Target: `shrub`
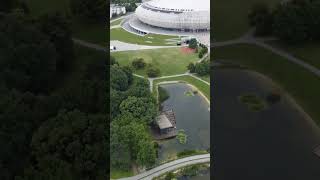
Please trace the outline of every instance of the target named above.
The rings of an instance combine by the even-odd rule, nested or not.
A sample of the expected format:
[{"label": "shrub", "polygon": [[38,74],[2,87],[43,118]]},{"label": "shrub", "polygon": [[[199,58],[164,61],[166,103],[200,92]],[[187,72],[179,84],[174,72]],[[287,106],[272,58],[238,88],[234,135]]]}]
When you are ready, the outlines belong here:
[{"label": "shrub", "polygon": [[189,66],[188,64],[187,69],[191,72],[189,73],[194,73],[195,71],[195,67],[194,63],[189,63]]},{"label": "shrub", "polygon": [[136,69],[143,69],[145,67],[146,63],[145,63],[143,58],[137,58],[132,61],[132,66]]},{"label": "shrub", "polygon": [[173,172],[169,172],[165,177],[165,180],[171,180],[175,178],[175,176]]},{"label": "shrub", "polygon": [[200,51],[198,55],[199,58],[201,59],[203,56],[203,51]]},{"label": "shrub", "polygon": [[189,42],[189,48],[196,49],[198,45],[198,43],[196,39],[194,38],[192,38]]},{"label": "shrub", "polygon": [[208,61],[202,61],[201,63],[197,63],[195,66],[195,73],[196,73],[201,76],[208,75],[210,72],[210,62]]},{"label": "shrub", "polygon": [[148,77],[154,78],[152,77],[158,77],[160,74],[160,69],[157,68],[150,65],[149,65],[147,69],[147,73],[146,71]]},{"label": "shrub", "polygon": [[255,4],[252,9],[248,14],[249,24],[256,27],[255,32],[256,35],[269,35],[272,33],[273,17],[273,16],[269,9],[267,5],[263,3],[257,3],[259,4]]}]

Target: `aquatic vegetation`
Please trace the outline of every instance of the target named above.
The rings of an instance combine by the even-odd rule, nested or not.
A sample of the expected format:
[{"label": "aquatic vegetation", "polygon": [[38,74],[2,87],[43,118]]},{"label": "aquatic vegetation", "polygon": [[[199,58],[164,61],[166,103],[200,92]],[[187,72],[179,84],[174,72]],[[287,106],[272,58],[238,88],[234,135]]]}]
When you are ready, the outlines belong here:
[{"label": "aquatic vegetation", "polygon": [[178,132],[177,136],[176,137],[178,140],[180,144],[186,144],[187,142],[187,135],[186,135],[184,130],[182,129],[181,128]]}]

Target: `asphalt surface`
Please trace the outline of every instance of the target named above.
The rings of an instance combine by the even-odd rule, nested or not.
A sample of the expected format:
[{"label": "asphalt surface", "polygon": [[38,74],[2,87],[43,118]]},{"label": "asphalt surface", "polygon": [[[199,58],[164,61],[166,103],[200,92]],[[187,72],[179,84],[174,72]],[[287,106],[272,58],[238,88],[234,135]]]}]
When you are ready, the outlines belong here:
[{"label": "asphalt surface", "polygon": [[210,154],[205,154],[201,155],[197,155],[184,158],[173,161],[170,162],[159,166],[155,168],[142,173],[132,177],[118,179],[121,180],[151,180],[151,179],[159,176],[167,172],[168,172],[181,168],[185,166],[196,164],[205,163],[210,162]]}]

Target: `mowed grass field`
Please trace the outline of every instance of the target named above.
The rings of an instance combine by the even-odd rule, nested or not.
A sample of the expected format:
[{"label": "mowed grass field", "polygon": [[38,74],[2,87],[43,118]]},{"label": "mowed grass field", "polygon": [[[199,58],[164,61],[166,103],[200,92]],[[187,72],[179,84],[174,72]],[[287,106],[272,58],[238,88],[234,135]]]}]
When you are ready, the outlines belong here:
[{"label": "mowed grass field", "polygon": [[282,49],[300,59],[320,69],[320,43],[312,43],[304,44],[290,45],[284,44],[278,41],[273,42],[267,43],[275,47]]},{"label": "mowed grass field", "polygon": [[[106,24],[92,23],[85,23],[80,20],[79,20],[72,16],[71,20],[72,26],[71,26],[73,33],[73,37],[76,38],[84,40],[89,42],[98,44],[102,45],[106,45],[107,37],[107,31],[106,33],[107,26]],[[31,13],[35,16],[38,16],[46,13],[59,12],[63,14],[71,15],[70,5],[69,0],[26,0],[27,3]]]},{"label": "mowed grass field", "polygon": [[[320,113],[319,109],[320,95],[320,79],[312,73],[308,71],[300,66],[296,64],[292,63],[286,59],[279,56],[269,51],[260,48],[253,45],[232,45],[234,46],[218,47],[215,50],[215,59],[226,59],[230,60],[235,63],[243,65],[248,67],[248,68],[261,73],[269,77],[293,97],[297,102],[313,119],[320,126]],[[242,53],[244,52],[251,52],[249,53]]]},{"label": "mowed grass field", "polygon": [[176,77],[170,78],[161,79],[157,80],[154,81],[154,88],[153,92],[156,92],[155,88],[158,87],[155,85],[161,82],[168,81],[175,81],[184,82],[190,84],[194,86],[206,96],[206,98],[210,100],[210,86],[201,81],[197,79],[192,77],[192,76],[185,75],[185,76]]},{"label": "mowed grass field", "polygon": [[118,40],[124,42],[135,44],[145,45],[156,46],[169,46],[176,45],[175,43],[171,44],[168,44],[168,41],[165,41],[168,39],[177,38],[181,39],[177,36],[160,35],[154,34],[150,34],[143,36],[136,35],[128,32],[124,30],[121,28],[113,28],[115,29],[110,29],[110,40]]},{"label": "mowed grass field", "polygon": [[[115,52],[111,53],[111,57],[112,55],[118,61],[121,66],[131,66],[132,62],[135,58],[143,58],[145,62],[150,64],[160,69],[161,73],[161,76],[180,74],[187,72],[187,67],[190,62],[196,62],[198,59],[198,54],[194,53],[186,54],[182,52],[180,47],[176,48],[166,48],[146,50],[133,51]],[[146,68],[139,70],[134,70],[134,73],[145,76],[146,78]]]},{"label": "mowed grass field", "polygon": [[220,41],[228,40],[238,38],[249,30],[248,20],[247,15],[253,5],[257,3],[263,2],[267,4],[271,7],[273,7],[278,4],[282,0],[215,0],[211,2],[213,7],[211,14],[211,21],[214,27],[211,31],[211,35],[215,40]]}]

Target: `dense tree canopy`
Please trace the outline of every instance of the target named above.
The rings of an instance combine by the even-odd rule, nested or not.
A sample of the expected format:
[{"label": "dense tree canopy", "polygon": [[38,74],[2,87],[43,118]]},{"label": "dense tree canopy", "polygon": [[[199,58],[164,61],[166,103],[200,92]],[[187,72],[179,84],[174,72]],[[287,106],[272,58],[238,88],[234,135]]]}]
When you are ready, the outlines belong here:
[{"label": "dense tree canopy", "polygon": [[26,12],[30,11],[29,10],[25,2],[26,1],[18,0],[1,0],[0,3],[0,12],[6,12],[6,13],[10,12],[15,9],[21,9],[25,11]]},{"label": "dense tree canopy", "polygon": [[271,12],[267,5],[264,3],[259,3],[254,5],[248,16],[249,20],[249,24],[256,27],[255,32],[256,35],[264,36],[265,35],[270,35],[272,32],[273,17]]},{"label": "dense tree canopy", "polygon": [[293,0],[291,1],[287,1],[280,4],[273,10],[269,11],[266,5],[254,6],[252,10],[249,15],[250,24],[256,27],[256,35],[268,35],[272,34],[279,38],[285,42],[293,44],[297,43],[301,43],[309,41],[320,41],[320,0]]},{"label": "dense tree canopy", "polygon": [[130,114],[134,117],[142,121],[143,122],[148,124],[152,122],[157,114],[157,109],[154,102],[149,98],[142,98],[131,96],[126,99],[120,104],[120,112],[123,114]]},{"label": "dense tree canopy", "polygon": [[33,168],[37,171],[30,177],[37,179],[38,174],[43,175],[47,171],[52,169],[51,164],[48,160],[54,160],[53,163],[62,171],[72,168],[74,169],[66,174],[72,173],[72,179],[101,179],[106,178],[106,165],[107,163],[105,158],[107,150],[105,144],[100,142],[106,142],[106,132],[105,115],[87,115],[77,110],[69,112],[60,112],[56,117],[49,120],[41,126],[33,136],[31,146],[32,150],[32,154],[37,163]]},{"label": "dense tree canopy", "polygon": [[[139,123],[139,119],[137,119],[129,115],[124,115],[119,117],[111,123],[111,138],[110,136],[111,148],[110,146],[111,151],[112,165],[117,167],[128,168],[130,165],[130,161],[127,161],[127,158],[131,158],[130,160],[136,161],[140,166],[148,166],[152,165],[155,161],[156,157],[156,151],[154,145],[150,136],[146,128],[143,124]],[[118,152],[125,152],[124,156],[120,158],[121,154]]]},{"label": "dense tree canopy", "polygon": [[[110,145],[111,169],[126,170],[124,171],[130,170],[133,162],[142,167],[148,167],[154,164],[156,157],[156,148],[152,139],[149,133],[148,126],[154,119],[157,114],[157,106],[155,100],[151,94],[147,80],[138,78],[133,78],[131,69],[127,67],[120,67],[117,62],[113,59],[111,70],[111,89],[110,94],[111,102],[110,106],[111,112],[110,139]],[[119,88],[122,81],[127,83],[125,88]]]},{"label": "dense tree canopy", "polygon": [[107,4],[105,0],[89,0],[91,1],[85,0],[70,0],[70,5],[72,13],[76,16],[80,18],[84,18],[89,21],[102,22],[104,21],[107,16]]},{"label": "dense tree canopy", "polygon": [[70,23],[67,19],[66,17],[59,13],[55,13],[53,14],[46,14],[40,17],[39,20],[39,28],[42,32],[48,36],[50,41],[54,44],[57,54],[57,58],[56,67],[57,71],[61,72],[65,72],[70,66],[72,63],[74,59],[74,52],[73,43],[71,35]]},{"label": "dense tree canopy", "polygon": [[1,79],[0,80],[4,82],[8,88],[15,88],[23,91],[28,90],[34,92],[44,92],[49,90],[56,74],[57,52],[54,45],[50,41],[48,37],[40,31],[24,17],[23,13],[18,12],[5,15],[0,17],[2,23],[0,25],[0,75]]},{"label": "dense tree canopy", "polygon": [[[109,133],[106,103],[106,75],[108,70],[105,59],[92,59],[88,64],[81,62],[81,68],[69,67],[72,63],[74,56],[74,49],[71,37],[70,24],[66,18],[59,14],[50,14],[39,17],[32,17],[19,10],[15,10],[8,13],[0,13],[0,119],[1,123],[0,130],[0,180],[40,180],[49,179],[53,180],[68,179],[107,179],[107,167],[108,142],[106,137]],[[73,82],[68,80],[72,78]]]},{"label": "dense tree canopy", "polygon": [[110,74],[111,74],[110,83],[111,88],[115,89],[116,90],[123,91],[127,90],[127,89],[129,85],[128,77],[125,71],[117,65],[113,65],[112,67],[111,65]]}]

